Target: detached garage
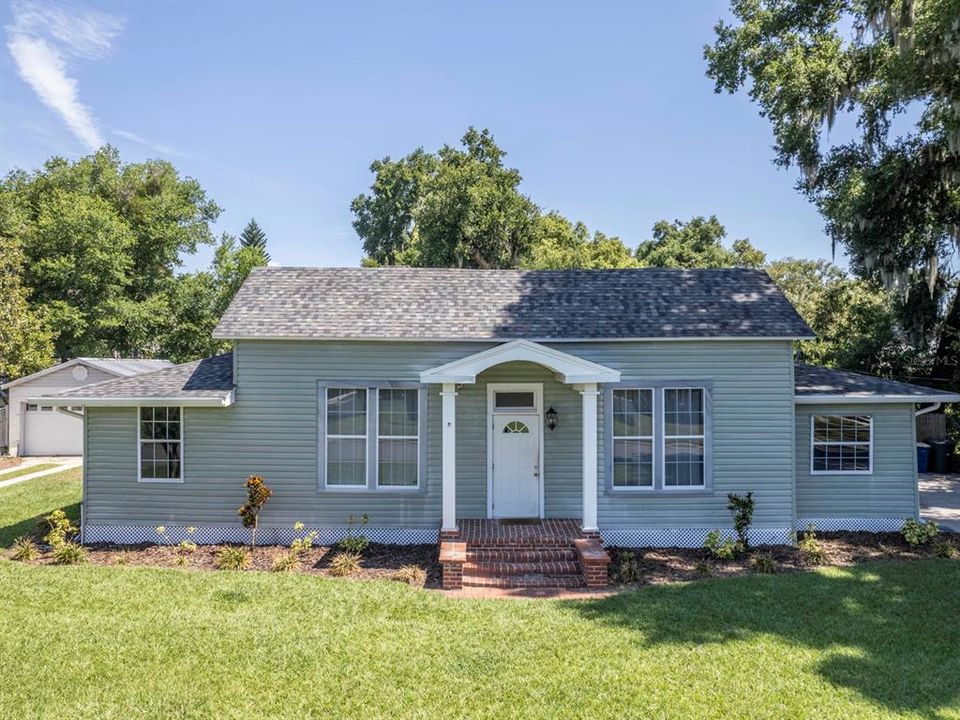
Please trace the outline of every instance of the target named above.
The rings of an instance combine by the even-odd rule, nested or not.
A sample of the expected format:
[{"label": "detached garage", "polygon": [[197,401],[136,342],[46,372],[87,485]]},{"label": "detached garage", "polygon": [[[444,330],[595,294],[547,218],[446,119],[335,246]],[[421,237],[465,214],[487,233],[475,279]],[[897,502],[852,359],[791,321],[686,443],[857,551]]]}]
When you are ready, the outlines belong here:
[{"label": "detached garage", "polygon": [[8,390],[9,422],[8,434],[9,452],[14,455],[32,456],[81,455],[83,451],[83,429],[82,408],[59,408],[27,401],[48,394],[119,378],[129,377],[170,367],[173,363],[163,360],[77,358],[10,382],[1,387]]}]

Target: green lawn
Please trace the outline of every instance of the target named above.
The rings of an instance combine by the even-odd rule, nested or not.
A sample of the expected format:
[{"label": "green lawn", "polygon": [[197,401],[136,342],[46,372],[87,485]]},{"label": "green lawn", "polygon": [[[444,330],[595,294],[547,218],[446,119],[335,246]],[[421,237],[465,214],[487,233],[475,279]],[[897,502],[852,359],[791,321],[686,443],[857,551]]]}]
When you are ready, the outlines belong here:
[{"label": "green lawn", "polygon": [[0,489],[0,548],[8,547],[16,537],[29,533],[34,524],[55,509],[64,508],[75,523],[79,522],[80,508],[82,468],[74,468],[69,470],[16,484]]},{"label": "green lawn", "polygon": [[[333,580],[310,576],[115,567],[28,566],[0,560],[0,718],[240,718],[567,718],[880,718],[885,717],[960,718],[960,561],[890,562],[792,575],[754,576],[650,587],[611,598],[586,601],[461,600],[388,582]],[[0,513],[9,498],[0,494]]]},{"label": "green lawn", "polygon": [[0,482],[41,471],[57,467],[59,463],[41,463],[24,467],[20,467],[16,469],[8,471],[0,471]]}]

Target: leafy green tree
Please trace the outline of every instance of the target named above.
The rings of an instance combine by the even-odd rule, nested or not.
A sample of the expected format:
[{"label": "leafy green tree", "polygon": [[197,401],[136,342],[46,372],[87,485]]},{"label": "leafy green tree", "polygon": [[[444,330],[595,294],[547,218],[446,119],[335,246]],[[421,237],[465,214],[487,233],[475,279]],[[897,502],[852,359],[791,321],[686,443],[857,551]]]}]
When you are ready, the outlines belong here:
[{"label": "leafy green tree", "polygon": [[267,239],[266,235],[257,223],[255,219],[251,219],[240,234],[240,245],[245,248],[255,248],[260,250],[266,262],[270,262],[270,256],[266,249],[267,243]]},{"label": "leafy green tree", "polygon": [[677,268],[695,268],[762,267],[765,261],[765,254],[756,248],[746,239],[735,240],[730,250],[724,247],[722,242],[726,235],[725,227],[713,215],[708,218],[697,216],[686,222],[677,220],[671,223],[665,220],[658,221],[653,228],[653,239],[641,242],[636,251],[636,258],[642,266]]},{"label": "leafy green tree", "polygon": [[183,362],[220,353],[229,348],[229,343],[212,338],[212,332],[243,282],[253,269],[268,264],[260,247],[240,245],[232,235],[224,234],[220,240],[209,269],[181,275],[173,285],[167,300],[173,320],[160,338],[159,354],[176,362]]},{"label": "leafy green tree", "polygon": [[556,212],[550,212],[540,217],[537,238],[527,255],[521,262],[522,267],[533,269],[560,269],[583,268],[589,269],[638,267],[637,261],[628,247],[617,237],[609,237],[598,231],[591,237],[586,226],[579,222],[574,224]]},{"label": "leafy green tree", "polygon": [[[932,377],[955,383],[960,310],[955,289],[945,323],[936,323],[944,292],[954,279],[938,283],[939,269],[949,261],[960,237],[960,43],[959,9],[956,0],[734,0],[731,6],[736,23],[718,22],[715,43],[705,49],[709,77],[715,80],[717,92],[745,89],[774,129],[776,163],[801,168],[798,188],[817,204],[832,238],[848,252],[854,272],[898,291],[907,301],[899,304],[906,340],[925,334],[927,328],[940,328]],[[852,141],[832,143],[828,133],[839,114],[857,123]],[[933,302],[910,301],[925,284]]]},{"label": "leafy green tree", "polygon": [[0,184],[0,191],[8,199],[0,208],[0,225],[8,227],[24,254],[22,283],[30,289],[30,307],[45,317],[55,332],[55,355],[63,359],[80,355],[106,355],[151,356],[161,351],[157,341],[171,321],[167,302],[182,255],[194,253],[201,244],[214,242],[209,225],[221,212],[195,179],[183,179],[169,162],[157,160],[125,165],[114,148],[106,147],[75,162],[53,157],[37,172],[12,171]]},{"label": "leafy green tree", "polygon": [[355,218],[353,225],[363,242],[365,253],[374,264],[400,264],[431,267],[505,268],[518,266],[534,244],[537,236],[539,209],[517,189],[522,178],[518,171],[503,165],[504,154],[487,130],[480,132],[471,127],[461,140],[462,149],[445,145],[434,155],[419,149],[398,161],[387,158],[372,164],[371,170],[375,175],[370,194],[359,195],[351,205]]},{"label": "leafy green tree", "polygon": [[[29,307],[26,296],[27,292],[22,283],[23,253],[14,236],[13,230],[8,223],[17,221],[11,213],[2,213],[0,217],[5,223],[0,229],[0,382],[32,373],[51,365],[53,361],[53,346],[51,332],[43,317]],[[5,193],[0,193],[0,203],[6,203],[8,199]]]},{"label": "leafy green tree", "polygon": [[796,355],[801,362],[851,369],[888,377],[911,377],[922,371],[925,358],[901,340],[897,331],[897,300],[874,281],[855,278],[842,269],[827,261],[788,258],[770,263],[766,268],[769,274],[817,335],[817,340],[799,342]]}]

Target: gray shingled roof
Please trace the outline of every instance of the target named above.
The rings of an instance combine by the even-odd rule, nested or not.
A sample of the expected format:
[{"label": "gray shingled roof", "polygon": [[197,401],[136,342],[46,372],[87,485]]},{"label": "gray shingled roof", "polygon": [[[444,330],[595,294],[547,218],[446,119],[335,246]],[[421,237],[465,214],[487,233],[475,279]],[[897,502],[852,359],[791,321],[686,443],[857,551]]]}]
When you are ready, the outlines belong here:
[{"label": "gray shingled roof", "polygon": [[162,359],[95,358],[91,357],[80,357],[79,360],[101,369],[107,372],[111,372],[124,377],[128,377],[147,372],[151,372],[159,369],[171,367],[175,364],[168,360]]},{"label": "gray shingled roof", "polygon": [[171,399],[204,398],[226,400],[234,388],[232,354],[228,353],[130,377],[106,381],[48,395],[43,397],[79,399],[121,399],[144,398]]},{"label": "gray shingled roof", "polygon": [[803,364],[796,364],[795,369],[795,397],[838,396],[849,397],[853,399],[867,399],[893,396],[907,398],[916,398],[919,403],[932,400],[947,401],[960,400],[960,396],[942,390],[875,377],[853,372]]},{"label": "gray shingled roof", "polygon": [[743,269],[703,270],[662,269],[529,271],[392,268],[261,268],[254,270],[240,289],[213,334],[218,338],[360,339],[459,339],[472,340],[528,338],[532,340],[653,338],[758,337],[813,337],[810,329],[764,271]]}]

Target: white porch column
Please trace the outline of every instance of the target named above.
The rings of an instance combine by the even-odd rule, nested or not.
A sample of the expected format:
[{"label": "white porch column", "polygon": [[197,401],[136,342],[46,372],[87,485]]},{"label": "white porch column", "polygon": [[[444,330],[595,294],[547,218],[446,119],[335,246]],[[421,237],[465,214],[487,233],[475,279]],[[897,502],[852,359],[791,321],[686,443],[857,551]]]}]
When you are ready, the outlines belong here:
[{"label": "white porch column", "polygon": [[582,470],[583,510],[582,527],[584,531],[598,532],[597,517],[597,498],[598,494],[597,479],[597,466],[598,462],[597,447],[597,424],[598,392],[596,383],[586,383],[581,386],[580,394],[582,398]]},{"label": "white porch column", "polygon": [[457,531],[456,516],[456,385],[452,383],[443,383],[441,395],[442,399],[442,524],[441,531]]}]

